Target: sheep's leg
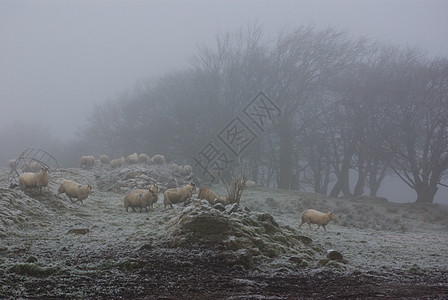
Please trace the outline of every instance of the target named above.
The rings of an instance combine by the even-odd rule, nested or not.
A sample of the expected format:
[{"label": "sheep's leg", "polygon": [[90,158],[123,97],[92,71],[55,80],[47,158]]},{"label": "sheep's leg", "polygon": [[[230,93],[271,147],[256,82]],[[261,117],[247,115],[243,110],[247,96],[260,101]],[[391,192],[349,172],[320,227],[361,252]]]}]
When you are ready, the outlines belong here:
[{"label": "sheep's leg", "polygon": [[322,225],[323,228],[326,233],[326,230],[325,225]]},{"label": "sheep's leg", "polygon": [[132,206],[131,207],[134,213],[135,212],[136,212],[135,208]]},{"label": "sheep's leg", "polygon": [[299,228],[298,226],[299,230],[304,223],[303,221],[302,221],[299,226]]},{"label": "sheep's leg", "polygon": [[320,227],[322,225],[318,224],[316,224],[318,225],[316,229],[314,230],[317,231]]},{"label": "sheep's leg", "polygon": [[311,223],[307,223],[308,226],[310,230],[314,230],[313,229],[311,225]]}]

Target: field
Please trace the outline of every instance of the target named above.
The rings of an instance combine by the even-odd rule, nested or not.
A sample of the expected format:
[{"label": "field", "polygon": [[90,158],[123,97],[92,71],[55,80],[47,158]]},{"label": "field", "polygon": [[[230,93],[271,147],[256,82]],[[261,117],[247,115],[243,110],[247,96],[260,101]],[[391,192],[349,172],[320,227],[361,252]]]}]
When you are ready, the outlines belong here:
[{"label": "field", "polygon": [[[152,178],[164,184],[170,178],[168,167],[149,168],[145,166],[137,165],[114,171],[105,168],[96,168],[92,170],[66,169],[51,173],[51,182],[40,195],[37,191],[22,192],[18,187],[12,188],[5,179],[1,181],[0,196],[0,298],[13,299],[29,298],[120,299],[282,299],[368,298],[448,299],[448,208],[440,205],[395,204],[381,198],[337,199],[310,193],[254,187],[246,190],[239,206],[215,207],[196,199],[178,205],[173,209],[164,209],[162,193],[153,211],[126,212],[123,205],[123,197],[130,188],[147,185]],[[73,203],[64,195],[57,196],[57,189],[63,177],[94,185],[94,193],[82,203]],[[314,232],[305,225],[298,229],[301,212],[308,208],[334,212],[338,219],[326,225],[327,233],[322,228]],[[332,249],[342,254],[342,259],[333,260],[327,259],[327,251]],[[224,196],[225,186],[218,184],[209,187]],[[3,168],[1,178],[6,178],[7,170]],[[164,173],[163,179],[154,175]]]}]

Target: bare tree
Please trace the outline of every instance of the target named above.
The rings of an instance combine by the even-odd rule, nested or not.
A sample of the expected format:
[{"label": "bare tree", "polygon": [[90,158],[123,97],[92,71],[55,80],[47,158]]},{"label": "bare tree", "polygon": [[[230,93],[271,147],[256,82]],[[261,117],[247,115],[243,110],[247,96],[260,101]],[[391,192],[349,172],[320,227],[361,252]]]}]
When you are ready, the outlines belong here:
[{"label": "bare tree", "polygon": [[388,146],[391,152],[390,164],[396,174],[409,186],[416,191],[417,196],[416,203],[432,203],[435,195],[442,180],[447,174],[448,164],[448,59],[438,59],[429,63],[421,59],[416,51],[407,51],[402,58],[402,63],[395,67],[400,74],[395,86],[401,92],[395,99],[393,107],[388,111],[389,121],[394,129],[386,136]]}]

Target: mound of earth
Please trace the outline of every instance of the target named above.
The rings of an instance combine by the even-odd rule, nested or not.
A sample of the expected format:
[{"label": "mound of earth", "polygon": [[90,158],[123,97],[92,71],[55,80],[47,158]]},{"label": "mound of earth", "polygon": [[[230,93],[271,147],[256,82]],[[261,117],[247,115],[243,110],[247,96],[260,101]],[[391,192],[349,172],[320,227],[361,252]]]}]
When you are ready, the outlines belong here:
[{"label": "mound of earth", "polygon": [[219,204],[212,206],[205,200],[194,199],[189,203],[182,210],[167,222],[165,231],[167,238],[163,245],[167,247],[176,247],[192,249],[205,248],[220,250],[224,261],[235,264],[240,264],[247,268],[264,261],[286,256],[294,265],[307,266],[316,262],[316,254],[323,251],[321,246],[312,244],[311,239],[298,235],[297,231],[287,226],[280,226],[270,214],[253,212],[246,208],[242,208],[236,204],[224,206]]}]

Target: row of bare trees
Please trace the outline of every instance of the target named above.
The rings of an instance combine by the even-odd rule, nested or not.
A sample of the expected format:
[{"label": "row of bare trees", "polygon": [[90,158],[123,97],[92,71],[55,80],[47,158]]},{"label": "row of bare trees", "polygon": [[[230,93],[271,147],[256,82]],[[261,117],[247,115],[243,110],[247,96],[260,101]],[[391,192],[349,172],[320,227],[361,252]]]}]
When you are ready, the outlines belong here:
[{"label": "row of bare trees", "polygon": [[218,34],[215,48],[201,48],[191,59],[189,69],[169,74],[149,83],[142,83],[117,99],[97,107],[90,117],[83,138],[95,151],[117,156],[134,152],[162,153],[170,159],[192,163],[192,158],[211,139],[261,90],[280,106],[282,113],[279,123],[271,132],[258,138],[255,144],[244,153],[244,160],[255,162],[258,167],[253,176],[260,184],[291,189],[311,188],[316,192],[336,196],[352,197],[368,193],[375,196],[385,176],[396,174],[417,193],[417,202],[432,202],[436,192],[446,178],[448,167],[448,60],[444,58],[429,59],[417,49],[404,49],[376,44],[365,39],[356,39],[334,28],[319,30],[311,26],[281,32],[273,39],[266,39],[260,26],[252,26],[234,33]]}]

